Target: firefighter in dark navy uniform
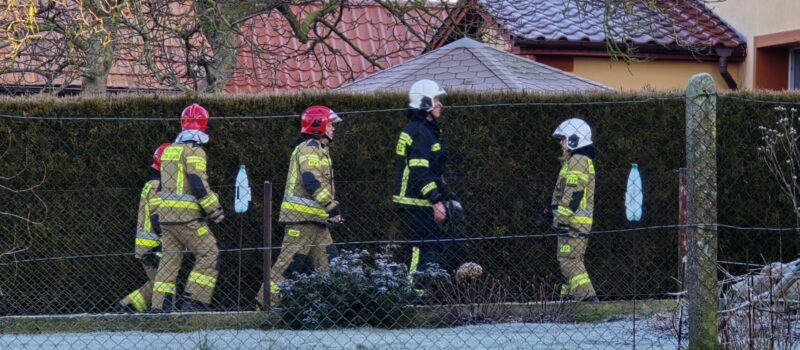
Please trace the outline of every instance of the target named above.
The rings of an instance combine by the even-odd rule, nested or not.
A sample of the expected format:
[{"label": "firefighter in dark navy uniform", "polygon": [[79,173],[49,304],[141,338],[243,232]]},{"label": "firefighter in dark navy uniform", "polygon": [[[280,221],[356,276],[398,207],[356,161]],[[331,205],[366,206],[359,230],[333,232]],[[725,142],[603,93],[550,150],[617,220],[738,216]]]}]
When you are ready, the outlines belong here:
[{"label": "firefighter in dark navy uniform", "polygon": [[421,240],[425,242],[412,245],[409,273],[424,269],[432,263],[451,272],[466,258],[462,244],[449,242],[442,227],[448,217],[463,216],[463,210],[445,181],[446,156],[441,134],[439,121],[442,115],[442,105],[440,98],[446,94],[445,90],[433,81],[425,79],[414,83],[409,92],[408,123],[400,134],[395,148],[396,168],[395,178],[396,184],[392,199],[398,209],[398,213],[403,219],[410,240]]}]

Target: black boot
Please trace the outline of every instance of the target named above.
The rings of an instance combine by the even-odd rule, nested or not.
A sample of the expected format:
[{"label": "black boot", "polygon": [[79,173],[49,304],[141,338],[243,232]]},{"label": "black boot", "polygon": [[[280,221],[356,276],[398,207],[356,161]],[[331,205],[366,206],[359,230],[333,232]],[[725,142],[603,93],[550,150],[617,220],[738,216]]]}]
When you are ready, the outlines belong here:
[{"label": "black boot", "polygon": [[196,312],[209,311],[210,309],[209,305],[193,299],[189,298],[185,298],[181,306],[181,312]]},{"label": "black boot", "polygon": [[173,304],[174,302],[172,298],[166,298],[163,303],[162,309],[157,309],[153,308],[149,311],[152,313],[171,313],[173,310]]},{"label": "black boot", "polygon": [[111,308],[111,313],[120,314],[131,314],[136,312],[136,311],[132,306],[128,304],[124,305],[119,303],[115,303]]},{"label": "black boot", "polygon": [[582,301],[590,304],[596,304],[600,302],[600,301],[597,296],[590,296]]}]

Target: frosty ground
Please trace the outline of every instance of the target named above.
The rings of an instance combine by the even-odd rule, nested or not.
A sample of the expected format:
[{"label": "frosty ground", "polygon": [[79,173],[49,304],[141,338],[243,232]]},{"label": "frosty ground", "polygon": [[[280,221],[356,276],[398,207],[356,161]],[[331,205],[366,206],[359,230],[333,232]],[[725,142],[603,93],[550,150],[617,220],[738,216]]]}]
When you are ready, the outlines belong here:
[{"label": "frosty ground", "polygon": [[7,349],[460,349],[590,349],[594,350],[639,349],[677,349],[678,340],[668,334],[654,329],[641,320],[637,321],[635,336],[633,320],[611,322],[570,324],[556,323],[519,323],[466,326],[451,328],[389,330],[367,328],[311,331],[271,330],[220,330],[185,333],[119,332],[24,334],[0,334],[0,348]]}]

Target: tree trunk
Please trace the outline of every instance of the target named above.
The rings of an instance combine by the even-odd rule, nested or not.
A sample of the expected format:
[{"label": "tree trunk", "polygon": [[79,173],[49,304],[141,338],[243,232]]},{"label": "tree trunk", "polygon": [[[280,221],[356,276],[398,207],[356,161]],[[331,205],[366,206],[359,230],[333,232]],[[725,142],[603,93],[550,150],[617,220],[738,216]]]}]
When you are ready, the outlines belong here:
[{"label": "tree trunk", "polygon": [[236,45],[237,35],[231,28],[225,28],[227,29],[207,34],[209,41],[214,52],[213,58],[206,64],[206,81],[205,92],[224,92],[226,86],[234,72],[238,50]]},{"label": "tree trunk", "polygon": [[210,0],[197,0],[195,4],[195,10],[198,15],[201,31],[211,48],[211,52],[201,64],[205,70],[205,80],[203,86],[198,86],[198,92],[222,92],[233,74],[238,52],[238,36],[234,26],[234,19],[232,9],[223,7]]},{"label": "tree trunk", "polygon": [[86,56],[85,68],[81,82],[81,95],[94,94],[101,94],[106,93],[109,73],[114,62],[114,47],[113,40],[105,43],[103,42],[106,37],[106,34],[91,34],[89,45]]}]

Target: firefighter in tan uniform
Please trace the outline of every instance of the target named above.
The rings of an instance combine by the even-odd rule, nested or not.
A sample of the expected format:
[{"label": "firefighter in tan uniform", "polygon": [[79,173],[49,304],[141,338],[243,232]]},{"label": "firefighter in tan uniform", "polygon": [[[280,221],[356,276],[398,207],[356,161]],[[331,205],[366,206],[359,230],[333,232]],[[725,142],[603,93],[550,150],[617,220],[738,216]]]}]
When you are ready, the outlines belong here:
[{"label": "firefighter in tan uniform", "polygon": [[584,300],[594,302],[598,300],[590,278],[584,264],[584,257],[588,244],[588,238],[593,222],[593,208],[595,185],[595,172],[594,161],[595,151],[592,141],[591,127],[584,121],[577,118],[572,118],[560,124],[552,136],[560,139],[563,154],[562,165],[552,199],[551,208],[554,217],[553,226],[559,234],[557,245],[557,255],[560,269],[565,281],[561,289],[561,296],[580,301]]},{"label": "firefighter in tan uniform", "polygon": [[164,151],[170,144],[166,143],[159,146],[153,154],[153,162],[150,168],[151,172],[150,179],[143,187],[140,198],[137,222],[137,230],[135,240],[135,257],[141,261],[148,280],[145,284],[122,299],[117,306],[119,310],[125,312],[145,312],[150,309],[153,284],[158,267],[161,254],[160,249],[160,232],[158,216],[154,211],[160,202],[157,192],[160,183],[161,157]]},{"label": "firefighter in tan uniform", "polygon": [[[329,229],[330,224],[340,223],[342,219],[335,196],[333,173],[330,152],[334,134],[334,123],[339,123],[342,119],[326,106],[313,106],[306,109],[301,116],[301,135],[291,156],[286,186],[278,221],[286,225],[281,252],[271,270],[270,290],[272,297],[270,303],[274,306],[279,301],[280,289],[277,282],[286,278],[286,272],[296,270],[309,261],[315,270],[328,271],[328,258],[337,255]],[[257,301],[260,309],[263,297],[263,284],[257,296]]]},{"label": "firefighter in tan uniform", "polygon": [[174,308],[176,289],[175,282],[182,262],[184,250],[190,250],[194,256],[195,263],[185,286],[182,311],[208,310],[216,284],[218,269],[218,249],[216,239],[208,227],[207,220],[219,223],[225,218],[217,194],[210,190],[206,174],[207,164],[206,154],[202,147],[209,139],[206,133],[209,114],[204,108],[197,104],[193,104],[184,110],[181,116],[182,131],[173,144],[165,149],[162,158],[161,186],[159,192],[161,202],[157,210],[161,225],[163,254],[153,287],[152,310],[158,312],[170,312]]}]

